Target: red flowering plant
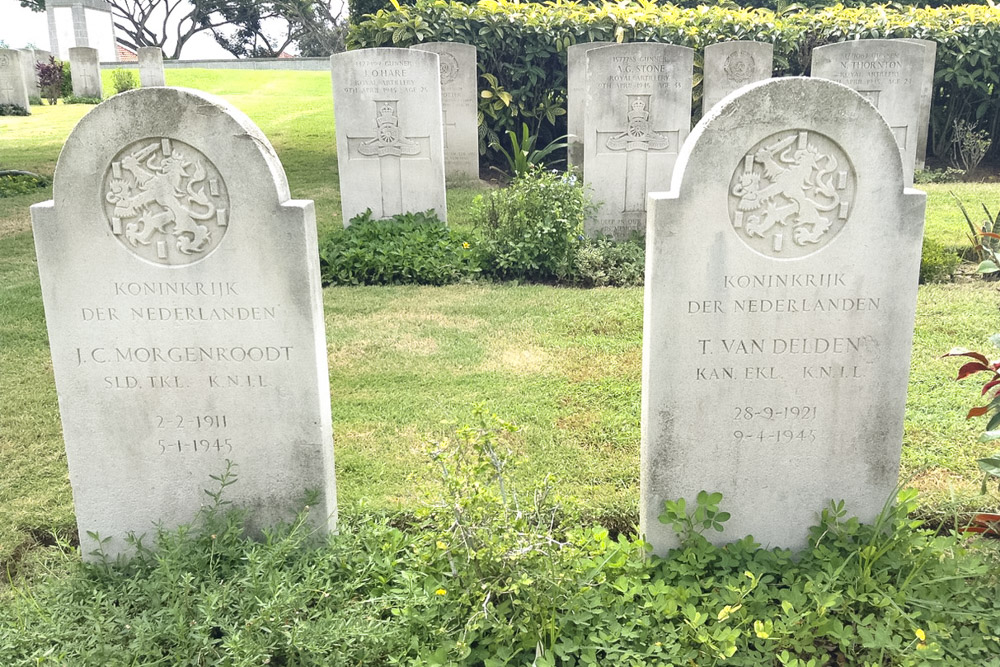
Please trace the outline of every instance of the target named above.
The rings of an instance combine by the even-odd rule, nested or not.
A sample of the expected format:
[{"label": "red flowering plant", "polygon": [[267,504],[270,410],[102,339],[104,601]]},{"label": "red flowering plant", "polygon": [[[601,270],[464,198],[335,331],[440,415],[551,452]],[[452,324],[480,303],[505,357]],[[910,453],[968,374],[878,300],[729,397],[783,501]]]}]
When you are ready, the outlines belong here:
[{"label": "red flowering plant", "polygon": [[[981,353],[960,348],[954,348],[944,357],[966,357],[972,360],[964,363],[959,370],[957,380],[981,373],[986,374],[978,378],[984,381],[980,395],[988,399],[985,405],[977,406],[970,409],[966,419],[983,416],[988,418],[985,431],[980,437],[981,442],[1000,440],[1000,359],[992,361]],[[1000,452],[996,452],[993,456],[977,460],[979,466],[985,473],[982,483],[982,493],[986,492],[987,483],[992,477],[1000,480]],[[1000,347],[1000,334],[995,334],[989,338],[995,346]]]}]

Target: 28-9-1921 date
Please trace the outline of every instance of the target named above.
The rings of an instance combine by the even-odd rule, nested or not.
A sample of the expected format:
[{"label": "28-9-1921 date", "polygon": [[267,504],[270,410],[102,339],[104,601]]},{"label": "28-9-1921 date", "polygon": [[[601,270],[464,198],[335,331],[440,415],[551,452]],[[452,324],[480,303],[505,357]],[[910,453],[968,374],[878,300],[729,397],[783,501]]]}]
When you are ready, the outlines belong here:
[{"label": "28-9-1921 date", "polygon": [[817,419],[817,408],[813,406],[790,406],[757,408],[748,406],[734,406],[733,421],[763,420],[763,421],[796,420],[807,421]]}]

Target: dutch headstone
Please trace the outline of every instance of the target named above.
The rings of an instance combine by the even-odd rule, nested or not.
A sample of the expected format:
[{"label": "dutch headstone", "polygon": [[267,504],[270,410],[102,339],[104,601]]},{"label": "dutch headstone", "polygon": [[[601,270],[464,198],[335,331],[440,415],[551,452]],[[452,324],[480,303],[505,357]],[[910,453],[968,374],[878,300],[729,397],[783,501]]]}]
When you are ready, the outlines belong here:
[{"label": "dutch headstone", "polygon": [[447,42],[432,42],[409,47],[417,50],[433,52],[439,56],[444,149],[445,175],[446,183],[461,183],[479,180],[477,61],[477,51],[475,45]]},{"label": "dutch headstone", "polygon": [[33,49],[19,49],[20,63],[26,88],[27,94],[29,98],[39,98],[41,93],[35,69],[36,57],[35,53]]},{"label": "dutch headstone", "polygon": [[925,47],[922,77],[922,84],[927,88],[921,91],[915,168],[922,171],[925,167],[931,110],[933,98],[937,43],[933,41],[913,38],[904,38],[900,40],[919,44]]},{"label": "dutch headstone", "polygon": [[107,555],[128,554],[127,533],[145,534],[160,520],[167,528],[191,521],[217,483],[211,479],[234,461],[238,482],[225,490],[224,499],[249,510],[252,531],[292,518],[310,495],[310,516],[321,531],[334,528],[336,507],[329,386],[313,202],[291,199],[283,168],[268,140],[245,115],[218,98],[197,91],[167,87],[135,90],[114,96],[85,116],[68,137],[54,173],[54,200],[31,207],[40,278],[82,551],[86,555],[98,546],[91,534],[112,539],[102,547]]},{"label": "dutch headstone", "polygon": [[149,87],[166,86],[162,52],[159,47],[140,47],[137,54],[138,58],[140,85],[144,88]]},{"label": "dutch headstone", "polygon": [[375,218],[387,218],[400,213],[433,209],[442,220],[446,220],[446,208],[440,89],[439,58],[435,53],[408,49],[377,48],[349,51],[331,56],[338,159],[344,226],[349,225],[352,217],[371,209]]},{"label": "dutch headstone", "polygon": [[97,49],[89,47],[71,47],[69,53],[72,81],[73,95],[81,97],[102,98],[102,87]]},{"label": "dutch headstone", "polygon": [[750,41],[732,41],[707,45],[704,50],[702,110],[703,115],[722,98],[743,86],[758,81],[771,78],[773,70],[773,44]]},{"label": "dutch headstone", "polygon": [[873,39],[869,40],[856,40],[827,45],[813,49],[811,75],[841,83],[857,91],[877,108],[890,126],[897,141],[903,161],[905,183],[911,186],[916,159],[922,96],[930,93],[930,85],[925,83],[925,48],[919,44],[898,40]]},{"label": "dutch headstone", "polygon": [[24,79],[24,73],[21,63],[22,54],[16,50],[8,49],[0,49],[0,104],[10,104],[29,109],[28,91]]},{"label": "dutch headstone", "polygon": [[613,45],[613,42],[589,42],[571,45],[567,49],[567,157],[569,167],[584,168],[584,129],[585,123],[587,68],[586,53],[595,48]]},{"label": "dutch headstone", "polygon": [[901,160],[891,130],[876,110],[854,91],[830,81],[796,77],[757,82],[713,109],[696,127],[679,157],[670,193],[651,194],[647,244],[642,395],[641,530],[659,555],[678,543],[672,528],[657,521],[666,500],[684,497],[693,509],[698,491],[722,492],[724,508],[732,514],[723,532],[705,535],[722,544],[750,534],[765,547],[801,548],[806,545],[808,529],[831,500],[844,500],[849,513],[867,522],[876,516],[897,485],[923,226],[924,193],[904,187]]},{"label": "dutch headstone", "polygon": [[678,152],[690,130],[693,65],[693,49],[673,45],[652,43],[634,43],[597,48],[587,52],[587,102],[585,120],[585,179],[599,208],[585,224],[587,235],[603,234],[620,239],[645,229],[647,192],[667,189]]}]

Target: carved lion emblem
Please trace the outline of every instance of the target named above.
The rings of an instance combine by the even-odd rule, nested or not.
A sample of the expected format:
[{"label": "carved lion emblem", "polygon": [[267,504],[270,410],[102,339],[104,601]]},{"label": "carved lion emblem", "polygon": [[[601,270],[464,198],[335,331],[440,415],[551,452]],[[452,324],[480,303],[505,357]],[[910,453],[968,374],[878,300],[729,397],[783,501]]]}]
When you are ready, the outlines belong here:
[{"label": "carved lion emblem", "polygon": [[804,130],[788,130],[766,138],[747,152],[735,171],[730,184],[729,208],[734,230],[745,243],[762,254],[782,258],[793,258],[808,255],[830,242],[846,224],[853,205],[856,186],[855,171],[844,151],[829,138],[817,133]]},{"label": "carved lion emblem", "polygon": [[129,250],[143,259],[162,265],[183,265],[201,260],[219,245],[228,228],[229,199],[225,184],[215,166],[198,150],[182,142],[165,138],[150,138],[129,145],[114,158],[105,176],[103,195],[105,212],[113,234]]}]

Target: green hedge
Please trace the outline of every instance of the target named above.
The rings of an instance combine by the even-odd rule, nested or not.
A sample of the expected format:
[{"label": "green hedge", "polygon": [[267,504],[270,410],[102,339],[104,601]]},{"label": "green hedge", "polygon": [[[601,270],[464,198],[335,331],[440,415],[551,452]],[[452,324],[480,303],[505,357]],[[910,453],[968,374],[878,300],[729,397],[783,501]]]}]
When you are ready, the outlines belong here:
[{"label": "green hedge", "polygon": [[[502,0],[481,0],[476,6],[441,0],[419,0],[415,6],[402,6],[400,11],[381,11],[351,27],[347,48],[390,46],[405,47],[427,41],[451,41],[475,44],[479,50],[481,100],[479,106],[487,141],[526,122],[539,133],[541,144],[565,132],[566,77],[565,50],[571,44],[592,41],[651,41],[671,43],[696,48],[695,109],[700,108],[700,50],[709,43],[739,39],[774,43],[775,76],[807,74],[813,47],[858,38],[912,37],[936,41],[938,46],[929,153],[941,157],[947,155],[954,121],[963,118],[996,135],[1000,121],[1000,74],[994,64],[1000,61],[1000,9],[980,4],[937,8],[845,7],[841,5],[794,13],[778,13],[765,9],[711,7],[683,8],[672,5],[606,3],[598,5],[564,1],[543,4],[519,3]],[[1000,144],[994,141],[993,154]]]}]

